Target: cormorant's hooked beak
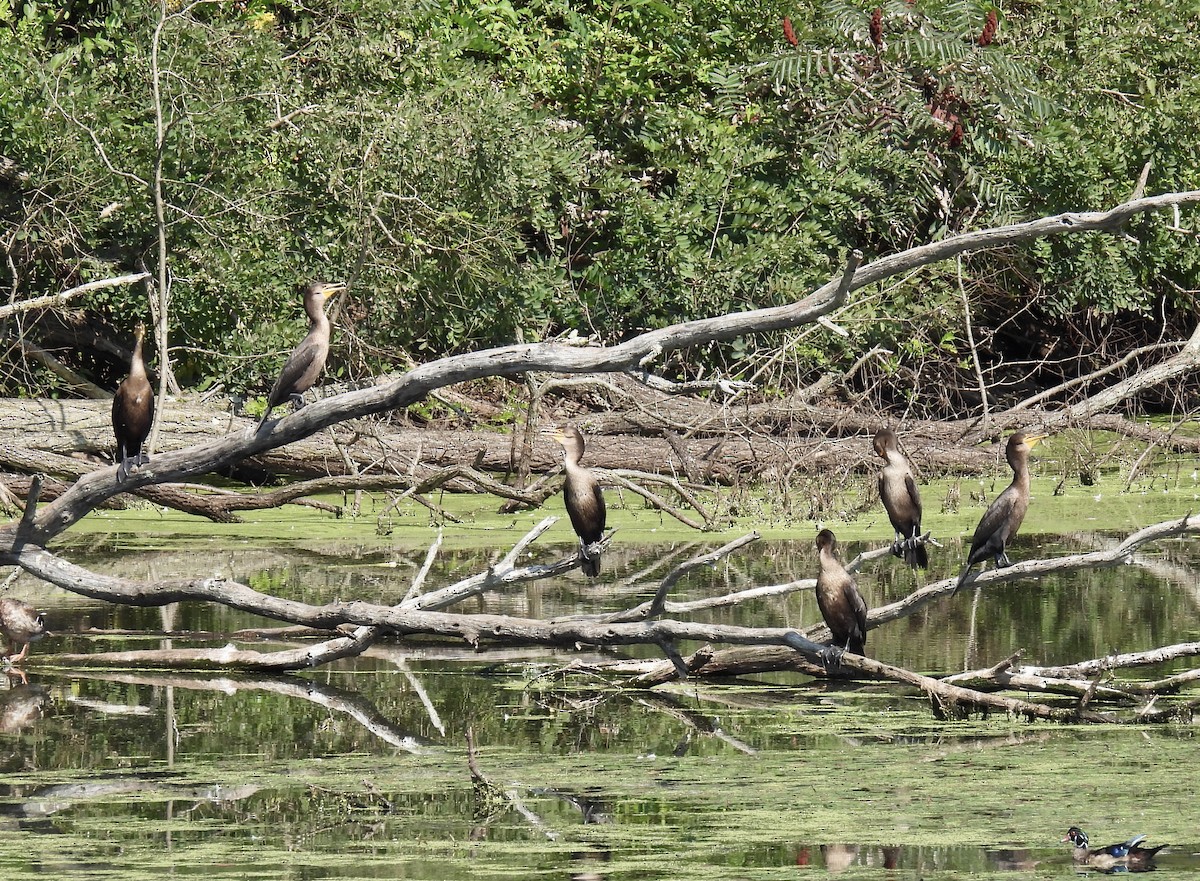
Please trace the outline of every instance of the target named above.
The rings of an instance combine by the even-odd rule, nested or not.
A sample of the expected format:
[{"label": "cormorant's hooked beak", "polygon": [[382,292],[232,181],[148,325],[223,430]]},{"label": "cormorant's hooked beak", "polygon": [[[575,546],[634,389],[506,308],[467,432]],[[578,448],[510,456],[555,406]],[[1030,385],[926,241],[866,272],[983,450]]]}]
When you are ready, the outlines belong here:
[{"label": "cormorant's hooked beak", "polygon": [[347,284],[343,282],[332,282],[325,285],[321,291],[323,298],[327,301],[333,296],[347,289]]},{"label": "cormorant's hooked beak", "polygon": [[1042,440],[1049,436],[1049,434],[1038,434],[1036,435],[1026,435],[1025,439],[1025,443],[1031,450]]}]

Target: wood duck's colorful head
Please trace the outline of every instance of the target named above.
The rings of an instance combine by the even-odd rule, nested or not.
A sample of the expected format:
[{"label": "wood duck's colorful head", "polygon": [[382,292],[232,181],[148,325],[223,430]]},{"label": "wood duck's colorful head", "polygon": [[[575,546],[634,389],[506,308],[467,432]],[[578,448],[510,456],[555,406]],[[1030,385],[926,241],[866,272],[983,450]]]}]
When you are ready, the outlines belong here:
[{"label": "wood duck's colorful head", "polygon": [[1069,841],[1077,847],[1088,847],[1088,836],[1078,826],[1072,826],[1064,837],[1060,841],[1065,842]]}]

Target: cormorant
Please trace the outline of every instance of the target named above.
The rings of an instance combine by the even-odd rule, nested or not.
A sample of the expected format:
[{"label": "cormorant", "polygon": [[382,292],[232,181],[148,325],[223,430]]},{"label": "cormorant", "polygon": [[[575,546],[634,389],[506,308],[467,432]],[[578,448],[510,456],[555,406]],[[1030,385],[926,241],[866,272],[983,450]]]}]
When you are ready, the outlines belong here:
[{"label": "cormorant", "polygon": [[1012,565],[1006,554],[1006,546],[1016,535],[1028,508],[1030,484],[1028,457],[1031,450],[1048,435],[1029,434],[1019,430],[1009,437],[1006,447],[1006,459],[1013,472],[1013,481],[992,503],[982,517],[975,531],[967,561],[958,579],[955,592],[963,586],[971,569],[977,563],[994,557],[996,568]]},{"label": "cormorant", "polygon": [[309,318],[310,326],[306,336],[290,355],[269,394],[267,406],[257,430],[262,429],[274,408],[290,399],[298,410],[303,404],[303,393],[312,387],[324,368],[329,349],[330,324],[324,310],[325,304],[328,299],[346,288],[344,283],[311,282],[303,288],[304,308]]},{"label": "cormorant", "polygon": [[606,509],[600,485],[590,470],[580,464],[585,448],[583,435],[572,423],[552,430],[552,436],[563,448],[563,460],[566,476],[563,492],[565,506],[575,532],[579,536],[582,562],[581,567],[584,574],[591,578],[600,574],[600,555],[598,551],[588,549],[602,539],[606,520]]},{"label": "cormorant", "polygon": [[836,554],[837,542],[833,533],[826,528],[818,533],[816,544],[819,554],[820,567],[816,582],[816,597],[822,615],[832,634],[832,646],[864,656],[867,628],[867,607],[851,576],[845,569]]},{"label": "cormorant", "polygon": [[150,432],[154,415],[154,393],[147,376],[143,356],[144,324],[140,323],[135,328],[135,344],[132,354],[128,376],[120,382],[112,401],[112,423],[117,445],[118,470],[117,475],[118,483],[128,476],[131,467],[138,467],[149,462],[149,457],[141,448]]},{"label": "cormorant", "polygon": [[897,436],[891,429],[885,428],[877,431],[873,441],[874,451],[888,463],[882,469],[878,479],[879,494],[896,536],[892,549],[893,555],[903,558],[908,565],[914,568],[928,568],[928,554],[925,545],[915,540],[920,533],[922,507],[919,492],[906,459],[900,451]]},{"label": "cormorant", "polygon": [[[0,602],[0,633],[8,643],[8,647],[3,651],[10,663],[17,664],[26,657],[31,642],[38,640],[47,634],[43,615],[27,603],[12,597],[1,597]],[[8,655],[19,647],[20,651],[16,654]]]}]

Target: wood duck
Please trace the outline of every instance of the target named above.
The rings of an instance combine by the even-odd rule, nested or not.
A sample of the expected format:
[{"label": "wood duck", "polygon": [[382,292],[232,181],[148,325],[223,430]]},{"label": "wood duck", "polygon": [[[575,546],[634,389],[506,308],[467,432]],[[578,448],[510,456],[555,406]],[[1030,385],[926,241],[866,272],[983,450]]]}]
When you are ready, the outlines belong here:
[{"label": "wood duck", "polygon": [[1030,480],[1028,465],[1029,452],[1047,435],[1036,435],[1018,431],[1009,437],[1006,447],[1006,459],[1013,472],[1012,482],[992,503],[982,517],[975,531],[967,561],[957,581],[955,592],[962,587],[974,564],[994,558],[996,568],[1012,565],[1006,553],[1006,546],[1016,535],[1029,506]]},{"label": "wood duck", "polygon": [[1140,834],[1124,842],[1093,849],[1089,848],[1088,835],[1076,826],[1072,826],[1061,841],[1069,841],[1074,845],[1072,855],[1074,862],[1088,865],[1101,869],[1111,869],[1115,867],[1125,867],[1134,870],[1151,866],[1156,854],[1168,845],[1163,844],[1152,848],[1145,848],[1138,845],[1148,836]]},{"label": "wood duck", "polygon": [[580,463],[585,449],[584,439],[578,428],[571,423],[559,428],[552,429],[551,435],[563,448],[563,460],[566,476],[563,492],[565,506],[574,530],[579,537],[581,552],[581,569],[586,576],[593,577],[598,576],[600,571],[600,553],[593,546],[603,538],[606,520],[606,509],[600,485],[593,473]]},{"label": "wood duck", "polygon": [[132,354],[128,376],[120,382],[113,398],[111,412],[113,429],[117,444],[117,457],[118,463],[117,479],[120,483],[127,477],[131,468],[147,464],[150,458],[143,450],[143,444],[150,432],[154,415],[154,393],[148,378],[143,358],[144,324],[139,323],[135,330],[135,344]]},{"label": "wood duck", "polygon": [[891,429],[885,428],[877,432],[873,440],[873,449],[887,463],[882,469],[878,479],[879,494],[895,533],[895,539],[891,553],[898,557],[902,557],[910,567],[928,569],[928,554],[926,546],[915,541],[920,532],[922,508],[919,492],[906,459],[900,450],[896,434]]},{"label": "wood duck", "polygon": [[864,656],[867,627],[867,606],[857,588],[853,578],[845,569],[836,554],[837,539],[829,529],[822,529],[816,539],[820,565],[816,582],[816,597],[822,615],[831,632],[833,647]]},{"label": "wood duck", "polygon": [[[26,657],[31,642],[38,640],[47,634],[43,615],[27,603],[12,597],[1,597],[0,602],[0,633],[9,645],[3,652],[9,662],[15,665]],[[18,654],[9,654],[19,648]]]},{"label": "wood duck", "polygon": [[312,387],[323,371],[330,347],[331,325],[324,309],[327,299],[347,288],[344,283],[311,282],[303,288],[304,308],[309,319],[309,332],[289,356],[269,395],[266,409],[258,426],[259,432],[264,427],[275,407],[290,400],[298,410],[303,404],[303,393]]}]

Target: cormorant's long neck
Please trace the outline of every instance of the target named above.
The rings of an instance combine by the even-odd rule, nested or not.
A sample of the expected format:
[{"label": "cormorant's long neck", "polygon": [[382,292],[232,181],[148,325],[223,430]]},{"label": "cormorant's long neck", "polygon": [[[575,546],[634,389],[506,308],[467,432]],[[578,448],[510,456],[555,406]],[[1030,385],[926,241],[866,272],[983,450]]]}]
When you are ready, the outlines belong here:
[{"label": "cormorant's long neck", "polygon": [[1010,462],[1013,472],[1013,478],[1012,485],[1022,490],[1027,494],[1030,488],[1030,475],[1028,465],[1028,457],[1027,453],[1019,452],[1014,455],[1014,461]]},{"label": "cormorant's long neck", "polygon": [[310,333],[316,333],[326,337],[330,334],[330,327],[329,320],[324,310],[324,299],[318,296],[306,300],[306,309],[310,322]]},{"label": "cormorant's long neck", "polygon": [[565,469],[570,472],[582,469],[581,460],[583,452],[577,445],[572,445],[565,447],[563,457]]},{"label": "cormorant's long neck", "polygon": [[134,381],[147,380],[147,375],[143,355],[143,337],[139,335],[136,339],[134,348],[132,353],[130,365],[129,378]]}]

